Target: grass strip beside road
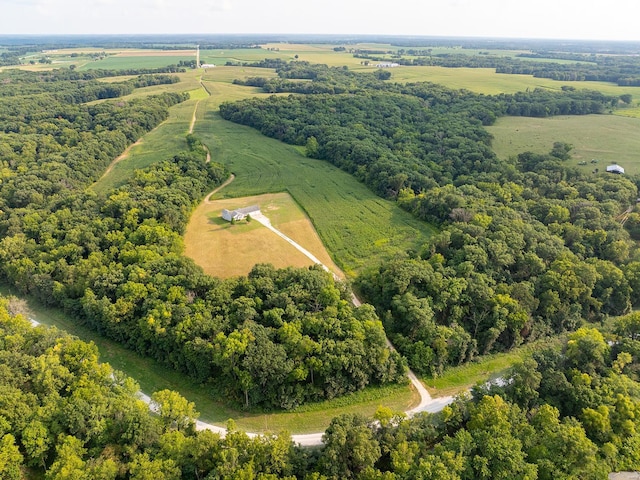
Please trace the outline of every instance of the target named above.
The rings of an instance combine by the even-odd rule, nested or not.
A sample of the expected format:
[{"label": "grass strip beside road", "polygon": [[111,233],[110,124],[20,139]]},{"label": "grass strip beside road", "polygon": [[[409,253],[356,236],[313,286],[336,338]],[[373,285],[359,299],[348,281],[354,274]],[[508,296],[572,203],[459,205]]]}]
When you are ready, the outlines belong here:
[{"label": "grass strip beside road", "polygon": [[[332,400],[309,404],[293,411],[279,412],[249,412],[234,408],[223,401],[210,386],[197,384],[183,374],[169,368],[156,361],[139,355],[115,342],[100,336],[96,332],[80,325],[58,309],[46,307],[33,298],[20,296],[26,300],[32,317],[43,325],[54,326],[87,342],[94,342],[100,351],[100,360],[123,372],[137,381],[142,391],[148,394],[164,389],[176,390],[184,397],[195,404],[201,420],[223,426],[231,417],[240,429],[250,432],[277,432],[285,430],[291,433],[310,433],[324,431],[330,423],[331,419],[343,413],[353,413],[358,412],[372,417],[379,405],[387,406],[395,411],[403,411],[420,401],[417,394],[409,385],[397,385],[385,387],[371,387],[359,392]],[[5,285],[0,285],[0,294],[7,296],[16,294],[14,290]]]}]

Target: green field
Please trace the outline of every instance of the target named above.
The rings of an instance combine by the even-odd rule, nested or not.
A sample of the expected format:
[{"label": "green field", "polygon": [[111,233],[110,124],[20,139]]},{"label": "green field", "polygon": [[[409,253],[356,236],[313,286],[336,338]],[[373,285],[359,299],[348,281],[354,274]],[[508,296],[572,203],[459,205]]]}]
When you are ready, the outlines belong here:
[{"label": "green field", "polygon": [[[501,93],[512,93],[540,88],[560,91],[562,86],[571,86],[580,89],[596,90],[606,94],[619,96],[628,93],[636,100],[640,99],[640,87],[621,87],[613,83],[603,82],[558,81],[526,75],[500,74],[489,68],[452,68],[428,66],[420,66],[416,67],[398,67],[391,69],[392,75],[390,81],[403,82],[417,82],[426,81],[445,85],[450,88],[459,89],[466,89],[474,92],[494,95]],[[371,70],[375,70],[375,67],[367,67]]]},{"label": "green field", "polygon": [[141,142],[133,146],[127,158],[115,164],[110,172],[97,181],[91,188],[97,193],[102,194],[124,183],[132,176],[135,169],[144,168],[152,164],[169,158],[176,153],[187,148],[186,137],[188,132],[191,119],[197,100],[190,100],[171,108],[169,118],[157,128],[144,136]]},{"label": "green field", "polygon": [[[208,70],[203,76],[203,81],[212,96],[200,100],[194,133],[201,137],[210,150],[214,161],[224,162],[237,178],[223,193],[225,198],[288,191],[310,217],[325,246],[338,266],[349,276],[367,265],[374,265],[383,258],[420,247],[433,232],[433,228],[397,207],[394,203],[381,199],[351,176],[325,162],[306,158],[296,148],[263,136],[253,129],[222,120],[216,112],[221,101],[238,99],[254,95],[263,95],[257,89],[231,85],[232,79],[257,69],[219,67]],[[134,171],[166,158],[184,148],[186,144],[184,140],[197,100],[193,99],[171,108],[170,118],[158,128],[143,137],[143,141],[131,149],[128,157],[115,165],[110,173],[94,184],[93,189],[99,193],[104,193],[115,186],[122,184]],[[145,93],[149,94],[155,92],[151,86]]]},{"label": "green field", "polygon": [[[168,158],[187,147],[185,137],[188,132],[196,104],[207,99],[216,105],[227,99],[239,99],[259,94],[255,88],[243,88],[231,85],[231,81],[227,77],[234,77],[248,70],[241,67],[229,67],[224,69],[211,69],[210,73],[206,73],[206,78],[217,78],[218,72],[222,73],[223,82],[206,82],[207,88],[216,98],[210,98],[200,83],[204,73],[200,71],[189,71],[180,75],[181,82],[175,84],[154,86],[137,89],[125,99],[162,93],[168,91],[173,91],[177,92],[186,91],[190,93],[191,99],[175,106],[170,109],[169,118],[158,127],[144,136],[139,143],[133,146],[126,159],[115,164],[110,172],[97,181],[91,188],[98,193],[104,193],[113,188],[123,184],[126,180],[132,176],[135,169],[145,168],[154,163]],[[198,108],[199,117],[202,117],[205,104]]]},{"label": "green field", "polygon": [[468,390],[477,385],[504,375],[512,366],[530,356],[534,351],[546,348],[558,348],[566,339],[564,334],[550,339],[544,339],[516,348],[509,352],[484,355],[469,363],[460,366],[448,368],[441,377],[433,378],[421,377],[422,381],[433,396],[440,396],[455,395]]},{"label": "green field", "polygon": [[[498,119],[495,125],[486,129],[494,136],[493,148],[499,157],[505,159],[526,151],[541,153],[548,153],[557,140],[573,145],[572,160],[575,164],[586,159],[587,165],[579,167],[590,170],[597,168],[602,172],[607,164],[615,162],[624,167],[627,173],[640,173],[640,118],[627,117],[616,115],[590,115],[586,116],[561,116],[549,118],[505,117]],[[598,164],[592,164],[591,159],[598,159]]]},{"label": "green field", "polygon": [[224,65],[228,62],[254,62],[263,60],[267,58],[283,58],[287,60],[293,59],[295,55],[284,55],[280,52],[257,48],[252,49],[204,50],[200,49],[200,59],[201,63],[207,64]]},{"label": "green field", "polygon": [[352,275],[358,270],[368,265],[374,265],[382,259],[420,246],[435,231],[429,224],[416,220],[413,216],[397,207],[395,203],[379,198],[352,176],[323,161],[306,158],[296,148],[263,136],[253,129],[222,120],[215,111],[207,110],[202,120],[198,121],[194,132],[207,144],[214,160],[225,164],[236,176],[236,180],[219,194],[225,197],[240,197],[273,192],[288,191],[310,217],[325,246],[341,269],[348,275]]}]

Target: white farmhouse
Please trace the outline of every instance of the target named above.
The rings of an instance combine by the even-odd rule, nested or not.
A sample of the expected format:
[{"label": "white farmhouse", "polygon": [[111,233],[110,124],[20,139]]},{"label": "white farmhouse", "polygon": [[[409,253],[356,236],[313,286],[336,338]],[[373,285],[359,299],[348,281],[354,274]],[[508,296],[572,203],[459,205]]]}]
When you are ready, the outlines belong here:
[{"label": "white farmhouse", "polygon": [[260,210],[259,206],[256,205],[234,210],[223,209],[222,214],[222,218],[230,222],[234,220],[236,221],[243,220],[249,215],[254,214],[260,214]]}]

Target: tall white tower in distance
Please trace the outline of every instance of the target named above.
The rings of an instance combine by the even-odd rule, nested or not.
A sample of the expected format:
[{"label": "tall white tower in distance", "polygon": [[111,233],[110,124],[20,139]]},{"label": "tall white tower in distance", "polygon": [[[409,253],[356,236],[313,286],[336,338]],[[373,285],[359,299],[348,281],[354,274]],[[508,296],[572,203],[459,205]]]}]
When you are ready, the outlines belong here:
[{"label": "tall white tower in distance", "polygon": [[199,45],[197,45],[196,48],[196,69],[200,68],[200,58]]}]

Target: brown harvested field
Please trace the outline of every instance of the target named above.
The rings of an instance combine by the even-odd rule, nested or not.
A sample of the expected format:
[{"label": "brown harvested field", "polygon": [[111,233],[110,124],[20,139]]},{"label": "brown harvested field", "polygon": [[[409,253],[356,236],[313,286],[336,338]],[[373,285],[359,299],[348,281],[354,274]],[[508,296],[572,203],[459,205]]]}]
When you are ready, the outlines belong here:
[{"label": "brown harvested field", "polygon": [[223,278],[247,274],[256,263],[271,263],[277,268],[311,266],[313,262],[289,243],[256,221],[242,222],[232,225],[220,217],[223,209],[234,209],[255,205],[259,205],[263,214],[269,219],[274,227],[309,251],[326,265],[331,271],[344,278],[343,274],[333,262],[308,218],[287,192],[279,193],[240,198],[216,200],[200,204],[192,215],[185,234],[186,255],[191,258],[210,275]]}]

